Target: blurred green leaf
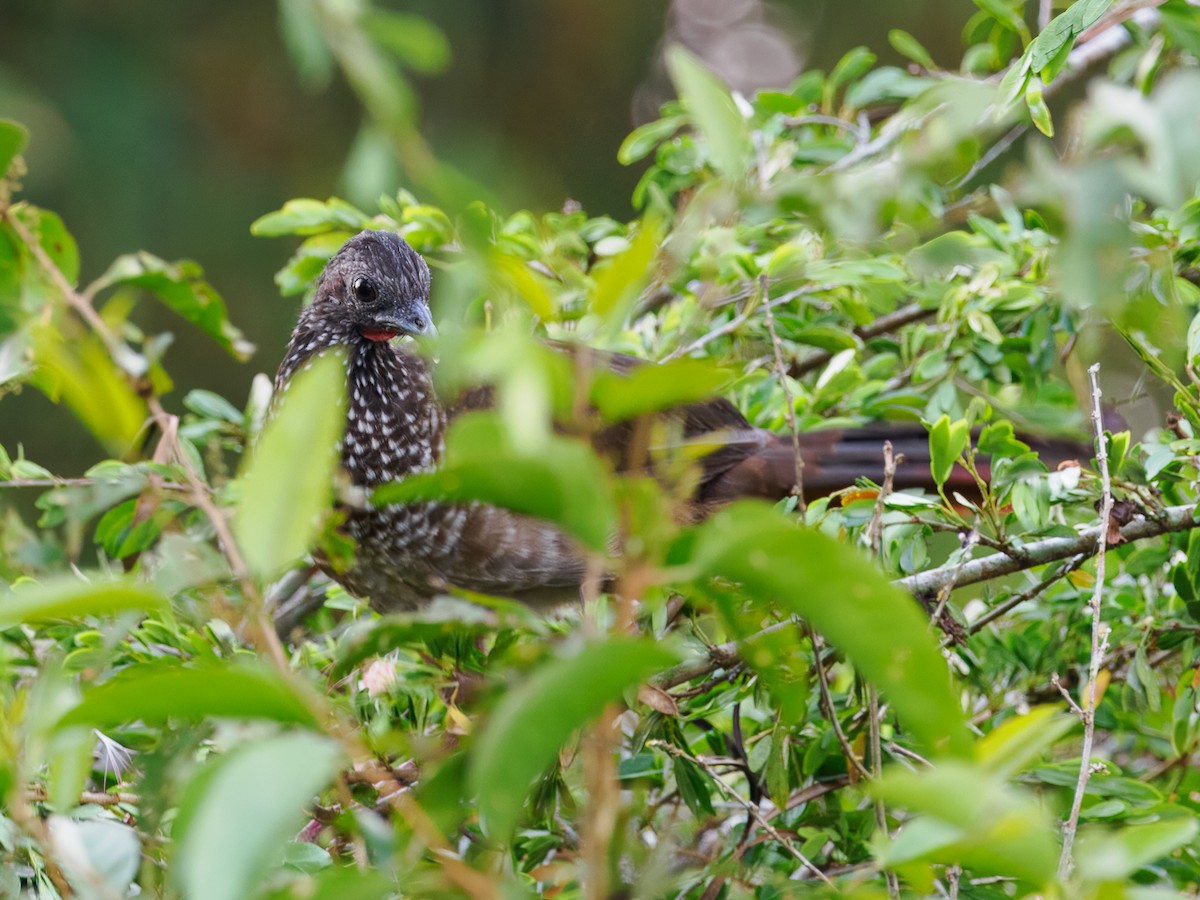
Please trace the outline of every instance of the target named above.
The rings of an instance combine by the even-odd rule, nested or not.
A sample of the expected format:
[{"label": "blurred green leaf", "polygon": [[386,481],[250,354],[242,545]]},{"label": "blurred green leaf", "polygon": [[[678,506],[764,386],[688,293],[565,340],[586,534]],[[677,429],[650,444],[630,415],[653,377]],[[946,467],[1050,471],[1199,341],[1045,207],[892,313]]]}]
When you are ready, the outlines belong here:
[{"label": "blurred green leaf", "polygon": [[1143,867],[1148,866],[1195,839],[1200,830],[1200,822],[1191,814],[1162,821],[1130,825],[1111,831],[1089,829],[1081,835],[1074,855],[1079,874],[1084,879],[1095,882],[1116,881],[1127,878]]},{"label": "blurred green leaf", "polygon": [[378,900],[402,895],[393,876],[375,869],[359,870],[353,867],[332,866],[312,876],[299,879],[290,886],[263,895],[266,900],[297,900],[298,895],[307,900]]},{"label": "blurred green leaf", "polygon": [[131,885],[140,868],[143,848],[137,832],[127,824],[109,820],[69,818],[65,816],[52,816],[49,821],[49,828],[57,847],[63,848],[58,857],[69,882],[80,896],[113,897],[130,896]]},{"label": "blurred green leaf", "polygon": [[224,300],[203,277],[203,271],[199,265],[189,260],[169,263],[145,251],[118,257],[104,274],[90,287],[93,292],[125,285],[139,287],[157,296],[167,307],[211,336],[229,353],[239,359],[246,359],[254,352],[254,345],[247,341],[241,331],[230,322]]},{"label": "blurred green leaf", "polygon": [[1060,707],[1048,704],[1032,708],[1028,713],[1012,717],[975,744],[975,756],[982,767],[1002,778],[1010,778],[1020,772],[1075,727],[1077,719],[1064,713]]},{"label": "blurred green leaf", "polygon": [[220,420],[239,426],[243,423],[243,414],[227,400],[214,392],[200,389],[190,390],[183,400],[184,404],[189,410],[207,418]]},{"label": "blurred green leaf", "polygon": [[304,82],[311,87],[322,87],[329,83],[333,70],[333,58],[326,42],[319,17],[313,0],[279,0],[280,26],[283,39],[294,66]]},{"label": "blurred green leaf", "polygon": [[421,16],[380,9],[371,9],[362,19],[363,25],[374,40],[393,54],[407,67],[424,74],[435,74],[444,70],[451,59],[450,45],[441,29],[428,19]]},{"label": "blurred green leaf", "polygon": [[667,66],[676,89],[696,125],[706,137],[714,168],[721,174],[731,178],[742,178],[748,171],[752,155],[752,147],[748,126],[733,100],[727,87],[691,53],[680,45],[673,45],[666,51]]},{"label": "blurred green leaf", "polygon": [[975,872],[1019,878],[1041,887],[1054,878],[1059,854],[1058,834],[1046,811],[1033,797],[981,768],[956,761],[947,761],[920,772],[891,768],[872,791],[887,802],[924,816],[908,822],[879,854],[881,864],[890,867],[918,860],[947,864],[960,864]]},{"label": "blurred green leaf", "polygon": [[525,452],[513,446],[501,421],[491,413],[468,413],[455,418],[446,437],[446,454],[443,465],[433,472],[417,474],[375,490],[372,501],[377,505],[432,499],[476,500],[552,522],[590,548],[603,552],[615,527],[615,508],[604,468],[588,444],[555,435],[547,435],[547,444],[536,452]]},{"label": "blurred green leaf", "polygon": [[678,660],[676,653],[660,643],[624,638],[590,644],[574,655],[547,664],[522,683],[507,691],[487,722],[471,752],[470,784],[478,796],[479,811],[486,831],[494,840],[505,841],[518,821],[523,803],[536,776],[550,765],[562,744],[625,691]]},{"label": "blurred green leaf", "polygon": [[607,370],[600,371],[592,381],[590,397],[592,403],[607,421],[615,422],[680,405],[708,400],[729,381],[729,375],[708,362],[695,359],[680,359],[657,365],[649,364],[639,366],[627,375]]},{"label": "blurred green leaf", "polygon": [[1032,81],[1027,87],[1025,93],[1025,102],[1033,123],[1040,132],[1048,137],[1053,137],[1054,133],[1053,121],[1048,106],[1045,101],[1041,87]]},{"label": "blurred green leaf", "polygon": [[888,41],[897,52],[928,70],[936,70],[936,65],[926,48],[914,37],[906,31],[899,29],[891,29],[888,33]]},{"label": "blurred green leaf", "polygon": [[630,165],[652,152],[658,145],[671,136],[683,125],[684,120],[682,116],[668,116],[647,123],[636,128],[624,139],[617,152],[617,159],[623,165]]},{"label": "blurred green leaf", "polygon": [[332,779],[344,760],[341,749],[329,738],[301,732],[279,735],[247,744],[226,758],[218,758],[190,782],[182,800],[174,828],[177,843],[176,862],[172,875],[188,896],[225,900],[238,900],[255,895],[266,875],[278,865],[285,843],[305,820],[305,808]]},{"label": "blurred green leaf", "polygon": [[29,130],[19,123],[6,119],[0,119],[0,179],[3,179],[15,157],[23,152],[28,142],[29,136]]},{"label": "blurred green leaf", "polygon": [[591,308],[607,321],[612,330],[624,324],[624,319],[653,275],[653,263],[661,245],[662,235],[662,225],[650,215],[642,219],[635,238],[629,248],[606,261],[603,266],[594,270],[595,288],[591,295]]},{"label": "blurred green leaf", "polygon": [[1020,35],[1026,41],[1029,37],[1029,30],[1020,13],[1013,5],[1005,0],[973,0],[976,6],[991,16],[998,22],[1010,30]]},{"label": "blurred green leaf", "polygon": [[146,725],[162,724],[172,719],[201,719],[210,717],[259,718],[310,726],[315,724],[311,712],[291,687],[270,670],[219,663],[182,666],[172,662],[130,666],[102,683],[86,688],[80,703],[60,718],[60,728],[84,724],[100,728],[120,725],[139,720]]},{"label": "blurred green leaf", "polygon": [[931,637],[928,624],[911,597],[891,586],[872,564],[848,546],[818,533],[799,529],[766,506],[742,501],[722,511],[698,529],[692,559],[703,579],[722,578],[739,582],[752,596],[782,604],[789,612],[802,616],[846,654],[858,669],[884,692],[903,725],[927,747],[944,754],[963,756],[969,753],[970,744],[958,697],[945,662]]},{"label": "blurred green leaf", "polygon": [[87,617],[118,614],[129,611],[162,612],[171,609],[168,599],[150,587],[127,580],[91,583],[65,577],[45,584],[26,583],[0,597],[0,630],[22,624],[32,624]]},{"label": "blurred green leaf", "polygon": [[115,455],[125,454],[135,442],[149,416],[145,402],[133,390],[126,375],[118,369],[109,352],[94,335],[89,334],[68,343],[57,329],[38,327],[33,334],[34,353],[38,367],[32,379],[33,383],[54,402],[65,402],[85,426]]},{"label": "blurred green leaf", "polygon": [[273,577],[308,550],[320,529],[322,515],[329,507],[333,493],[334,476],[338,466],[338,444],[344,428],[345,386],[344,363],[338,353],[330,352],[317,356],[291,379],[240,474],[241,492],[233,524],[234,534],[251,570],[263,580]]},{"label": "blurred green leaf", "polygon": [[75,239],[66,228],[61,218],[55,213],[33,207],[26,206],[19,209],[16,214],[35,234],[39,244],[53,264],[59,269],[68,283],[74,286],[78,283],[80,264],[79,252]]},{"label": "blurred green leaf", "polygon": [[301,198],[287,201],[280,210],[260,217],[251,226],[251,233],[256,236],[271,237],[295,234],[302,235],[313,235],[332,230],[349,230],[356,233],[369,225],[369,218],[346,202],[334,197],[324,202],[312,199]]}]

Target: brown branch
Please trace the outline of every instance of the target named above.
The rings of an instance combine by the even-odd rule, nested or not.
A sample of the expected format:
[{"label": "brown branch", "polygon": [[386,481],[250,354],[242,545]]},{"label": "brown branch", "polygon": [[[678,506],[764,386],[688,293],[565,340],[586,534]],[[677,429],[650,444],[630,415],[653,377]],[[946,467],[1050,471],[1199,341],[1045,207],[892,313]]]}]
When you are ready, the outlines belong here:
[{"label": "brown branch", "polygon": [[[894,331],[913,322],[932,317],[939,311],[935,308],[924,307],[917,303],[912,303],[877,318],[870,323],[853,329],[855,335],[865,341]],[[828,351],[821,351],[803,359],[793,362],[787,373],[794,378],[799,378],[827,364],[832,358],[834,354]]]},{"label": "brown branch", "polygon": [[[1094,526],[1069,537],[1054,537],[1031,542],[1017,548],[971,560],[965,563],[943,566],[897,580],[893,583],[920,598],[934,598],[947,582],[956,588],[989,580],[1089,552],[1095,548],[1102,532],[1100,526]],[[1197,506],[1191,504],[1165,508],[1150,516],[1138,519],[1121,528],[1119,532],[1123,543],[1189,530],[1200,526],[1196,518]]]},{"label": "brown branch", "polygon": [[[82,791],[79,796],[78,801],[81,805],[87,804],[105,806],[132,805],[139,805],[142,799],[137,793],[116,792]],[[45,802],[48,797],[46,788],[41,785],[32,785],[25,790],[25,802]]]},{"label": "brown branch", "polygon": [[[954,588],[978,583],[1062,560],[1072,560],[1071,564],[1046,579],[1034,588],[1002,605],[1003,613],[1034,595],[1079,566],[1073,558],[1094,551],[1100,530],[1094,526],[1074,536],[1049,538],[962,563],[950,564],[895,580],[893,584],[924,600],[935,598],[947,582]],[[788,619],[768,626],[752,635],[710,647],[704,655],[664,671],[652,683],[661,688],[670,688],[721,669],[729,669],[741,664],[740,650],[745,645],[764,636],[795,625],[800,620]],[[1152,517],[1136,520],[1119,529],[1123,544],[1200,527],[1195,504],[1164,508]],[[972,629],[972,633],[998,617],[990,613]]]}]

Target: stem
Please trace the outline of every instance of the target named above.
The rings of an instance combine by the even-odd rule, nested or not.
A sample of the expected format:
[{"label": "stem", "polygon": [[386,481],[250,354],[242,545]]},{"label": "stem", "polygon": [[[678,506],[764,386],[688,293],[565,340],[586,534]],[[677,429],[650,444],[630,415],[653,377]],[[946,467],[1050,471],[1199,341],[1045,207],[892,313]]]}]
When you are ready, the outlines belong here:
[{"label": "stem", "polygon": [[1071,873],[1073,866],[1072,851],[1083,799],[1091,772],[1091,757],[1095,728],[1095,711],[1097,703],[1097,683],[1101,659],[1107,646],[1107,634],[1102,634],[1101,605],[1106,572],[1105,567],[1113,503],[1105,437],[1100,403],[1101,393],[1098,378],[1099,362],[1088,368],[1092,400],[1092,417],[1096,440],[1096,457],[1101,480],[1101,504],[1097,542],[1095,587],[1089,604],[1092,612],[1091,633],[1091,648],[1088,684],[1080,703],[1084,732],[1079,774],[1070,813],[1064,828],[1064,836],[1058,871],[1059,881],[1065,881]]},{"label": "stem", "polygon": [[771,338],[775,361],[775,367],[785,398],[785,415],[792,438],[795,473],[795,482],[792,488],[792,493],[797,499],[797,509],[802,518],[806,512],[807,505],[804,498],[803,483],[803,469],[804,465],[801,449],[799,432],[795,414],[795,403],[788,381],[788,372],[784,361],[783,350],[777,334],[765,276],[759,281],[764,310],[765,321]]}]

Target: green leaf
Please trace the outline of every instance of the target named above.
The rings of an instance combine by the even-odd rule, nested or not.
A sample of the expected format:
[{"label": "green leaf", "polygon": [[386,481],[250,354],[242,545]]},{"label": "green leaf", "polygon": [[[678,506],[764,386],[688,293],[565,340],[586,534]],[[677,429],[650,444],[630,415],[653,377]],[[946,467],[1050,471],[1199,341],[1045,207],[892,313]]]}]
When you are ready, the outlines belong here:
[{"label": "green leaf", "polygon": [[331,866],[308,878],[265,895],[265,900],[297,900],[298,895],[303,896],[304,900],[375,900],[402,896],[395,879],[395,872],[391,869],[391,877],[376,869],[359,870],[353,867]]},{"label": "green leaf", "polygon": [[891,29],[888,33],[888,41],[897,52],[928,70],[935,70],[937,67],[928,51],[917,39],[907,32],[900,29]]},{"label": "green leaf", "polygon": [[338,353],[325,353],[315,358],[292,378],[279,400],[277,410],[267,424],[240,476],[241,494],[233,524],[234,534],[251,570],[261,579],[270,579],[309,549],[321,526],[321,517],[330,505],[338,462],[338,443],[344,428],[345,388],[345,367]]},{"label": "green leaf", "polygon": [[1016,438],[1012,423],[1006,420],[1002,420],[989,424],[983,428],[978,439],[977,447],[980,452],[995,457],[1007,457],[1016,456],[1030,451],[1029,445]]},{"label": "green leaf", "polygon": [[832,95],[842,86],[852,82],[866,75],[875,63],[878,57],[866,47],[861,46],[853,48],[844,54],[835,65],[828,78],[825,87],[826,99],[832,99]]},{"label": "green leaf", "polygon": [[[1044,82],[1051,80],[1061,68],[1065,47],[1068,51],[1078,36],[1098,20],[1112,4],[1114,0],[1078,0],[1068,5],[1063,12],[1050,21],[1030,44],[1027,51],[1030,67],[1034,73],[1042,74]],[[1059,62],[1058,67],[1048,68],[1053,62]]]},{"label": "green leaf", "polygon": [[961,756],[969,754],[971,744],[962,715],[959,696],[946,665],[931,636],[927,621],[911,597],[890,585],[871,563],[850,547],[819,533],[801,530],[765,505],[747,501],[731,505],[698,529],[692,557],[702,579],[721,578],[740,582],[751,596],[779,603],[788,611],[803,617],[845,653],[860,671],[886,694],[903,726],[934,751]]},{"label": "green leaf", "polygon": [[278,5],[281,35],[293,64],[304,83],[310,87],[323,87],[328,84],[333,71],[333,56],[326,42],[315,4],[306,0],[282,0]]},{"label": "green leaf", "polygon": [[50,259],[73,287],[79,282],[80,258],[76,242],[59,216],[53,212],[26,207],[21,213],[21,217],[35,232],[40,245]]},{"label": "green leaf", "polygon": [[620,698],[622,692],[646,680],[652,674],[678,661],[677,654],[660,643],[626,638],[617,638],[589,645],[573,656],[559,659],[544,666],[527,680],[506,693],[486,724],[471,753],[470,784],[478,794],[478,807],[487,834],[497,840],[505,841],[518,821],[523,803],[536,776],[552,763],[559,749],[572,734],[602,712],[607,704]]},{"label": "green leaf", "polygon": [[116,581],[89,583],[66,577],[59,580],[41,584],[26,582],[0,597],[0,630],[22,624],[42,623],[93,616],[114,615],[131,611],[156,612],[170,610],[170,603],[168,599],[149,587],[130,581]]},{"label": "green leaf", "polygon": [[401,481],[382,486],[374,492],[373,502],[378,505],[433,499],[476,500],[552,522],[590,548],[603,552],[615,527],[616,515],[607,473],[591,448],[582,442],[551,434],[535,452],[514,448],[500,420],[492,413],[469,413],[456,418],[448,431],[444,464],[433,472],[410,476]]},{"label": "green leaf", "polygon": [[590,296],[590,307],[614,329],[622,325],[627,313],[650,280],[653,273],[653,263],[662,241],[662,226],[654,219],[648,215],[642,220],[636,236],[629,248],[611,258],[594,270],[595,287]]},{"label": "green leaf", "polygon": [[131,885],[141,865],[142,847],[137,833],[131,826],[110,820],[69,818],[65,816],[54,816],[49,820],[50,830],[57,848],[70,848],[70,852],[60,851],[57,857],[69,881],[75,888],[78,896],[111,897],[126,897],[131,895]]},{"label": "green leaf", "polygon": [[1042,89],[1039,85],[1031,81],[1025,92],[1025,102],[1030,114],[1032,122],[1038,130],[1048,137],[1052,137],[1054,133],[1053,121],[1048,106],[1045,101]]},{"label": "green leaf", "polygon": [[983,767],[1002,778],[1011,778],[1037,758],[1074,727],[1078,720],[1063,713],[1060,707],[1048,704],[1033,708],[1028,714],[1013,716],[975,744],[975,756]]},{"label": "green leaf", "polygon": [[948,480],[955,464],[965,449],[970,436],[970,429],[966,420],[951,421],[947,415],[943,415],[931,428],[929,437],[931,473],[935,483],[940,487]]},{"label": "green leaf", "polygon": [[401,63],[422,74],[436,74],[444,71],[451,58],[450,46],[443,31],[431,21],[421,16],[379,9],[371,9],[362,19],[363,25],[374,40],[397,57]]},{"label": "green leaf", "polygon": [[14,121],[6,119],[0,119],[0,179],[3,179],[15,157],[23,152],[28,143],[29,135],[28,129]]},{"label": "green leaf", "polygon": [[125,374],[118,369],[108,351],[95,336],[90,335],[67,342],[59,331],[50,327],[38,327],[33,334],[34,355],[38,366],[33,383],[54,402],[64,402],[80,420],[116,456],[126,453],[141,433],[149,414],[145,402],[133,391]]},{"label": "green leaf", "polygon": [[592,383],[590,400],[606,420],[614,422],[688,403],[693,403],[709,399],[729,381],[729,375],[707,361],[695,359],[679,359],[659,365],[650,364],[637,367],[627,375],[607,370],[598,373]]},{"label": "green leaf", "polygon": [[1021,36],[1026,41],[1029,36],[1029,30],[1020,13],[1006,0],[973,0],[976,6],[988,14],[1005,27]]},{"label": "green leaf", "polygon": [[311,712],[290,686],[269,670],[212,663],[184,667],[175,663],[146,663],[125,669],[103,683],[87,688],[80,703],[60,718],[59,726],[88,725],[99,728],[119,725],[138,720],[147,725],[161,724],[171,719],[202,719],[208,717],[261,718],[309,726],[315,724]]},{"label": "green leaf", "polygon": [[890,804],[924,815],[906,824],[893,841],[885,845],[879,861],[889,867],[919,860],[944,864],[960,864],[977,875],[984,873],[1018,877],[1039,886],[1051,881],[1057,866],[1059,840],[1046,810],[1029,794],[1004,782],[1002,778],[959,761],[947,761],[925,770],[909,771],[897,767],[887,771],[872,792]]},{"label": "green leaf", "polygon": [[1166,857],[1178,848],[1192,841],[1200,830],[1200,823],[1192,815],[1151,823],[1130,825],[1115,831],[1089,831],[1081,834],[1074,854],[1079,874],[1090,882],[1120,881],[1132,875],[1139,869]]},{"label": "green leaf", "polygon": [[747,173],[752,155],[752,145],[748,126],[733,100],[727,87],[691,53],[678,44],[667,49],[667,66],[673,82],[691,117],[706,139],[714,168],[721,174],[731,178],[740,178]]},{"label": "green leaf", "polygon": [[254,351],[254,345],[246,340],[242,332],[230,322],[224,300],[203,277],[203,271],[197,263],[186,259],[171,264],[145,251],[118,257],[91,288],[93,292],[124,285],[142,288],[157,296],[168,308],[212,337],[229,353],[239,359],[247,359]]},{"label": "green leaf", "polygon": [[306,198],[289,200],[280,210],[262,216],[251,225],[251,233],[256,236],[274,237],[293,234],[313,235],[332,230],[349,230],[357,232],[369,225],[369,217],[344,201],[334,197],[325,202]]},{"label": "green leaf", "polygon": [[238,900],[255,895],[260,884],[281,858],[285,843],[305,820],[305,807],[333,778],[344,759],[338,745],[328,738],[306,733],[290,733],[251,742],[228,757],[217,759],[188,784],[173,831],[177,845],[173,875],[186,895],[217,900]]},{"label": "green leaf", "polygon": [[184,406],[191,411],[203,417],[222,421],[239,426],[243,424],[244,420],[243,414],[227,400],[223,397],[211,391],[200,389],[196,389],[189,392],[183,399]]},{"label": "green leaf", "polygon": [[626,137],[618,149],[617,158],[622,165],[629,165],[641,159],[654,150],[658,145],[671,136],[682,126],[684,120],[682,116],[669,116],[640,125]]}]

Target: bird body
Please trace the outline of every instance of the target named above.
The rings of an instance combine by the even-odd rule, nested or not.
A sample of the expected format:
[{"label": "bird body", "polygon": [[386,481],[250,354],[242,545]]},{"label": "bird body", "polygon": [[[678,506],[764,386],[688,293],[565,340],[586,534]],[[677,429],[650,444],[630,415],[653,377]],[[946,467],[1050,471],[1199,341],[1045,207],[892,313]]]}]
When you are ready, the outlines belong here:
[{"label": "bird body", "polygon": [[[429,270],[421,257],[393,232],[366,231],[349,240],[330,261],[317,283],[314,300],[302,313],[276,377],[277,391],[317,353],[339,347],[348,372],[346,426],[341,448],[342,465],[352,485],[365,494],[382,485],[436,468],[442,458],[447,424],[458,412],[492,406],[492,390],[482,386],[446,405],[437,396],[426,360],[391,340],[400,334],[419,335],[434,331],[428,304]],[[343,530],[356,546],[350,567],[341,569],[319,553],[316,561],[331,577],[381,610],[414,609],[450,587],[517,599],[533,605],[553,605],[577,597],[587,569],[584,555],[570,538],[552,524],[483,503],[427,500],[374,507],[366,503],[345,506]],[[726,399],[718,398],[668,409],[661,413],[681,441],[717,444],[702,459],[684,519],[697,520],[732,499],[749,496],[778,499],[789,494],[796,480],[796,449],[801,453],[805,490],[814,496],[850,486],[862,475],[882,475],[882,442],[890,439],[909,460],[896,471],[896,488],[923,486],[930,482],[928,437],[917,423],[810,432],[791,439],[755,427]],[[610,459],[617,472],[650,471],[649,451],[635,421],[606,426],[592,437],[596,450]],[[644,361],[587,350],[617,373],[627,373]]]},{"label": "bird body", "polygon": [[[433,330],[428,308],[428,269],[418,255],[393,233],[365,232],[350,241],[328,265],[317,286],[314,302],[303,311],[276,377],[277,391],[312,357],[325,350],[344,348],[347,373],[346,427],[341,447],[342,464],[352,484],[366,491],[413,474],[433,470],[442,456],[448,415],[436,396],[427,362],[419,356],[390,342],[399,333],[420,334]],[[354,562],[342,571],[321,554],[316,561],[354,595],[369,597],[377,609],[413,609],[450,586],[520,599],[538,606],[574,597],[584,576],[584,560],[573,542],[553,525],[486,504],[425,501],[373,508],[364,504],[345,507],[344,533],[355,543]],[[373,291],[362,286],[367,278],[374,286]]]}]

